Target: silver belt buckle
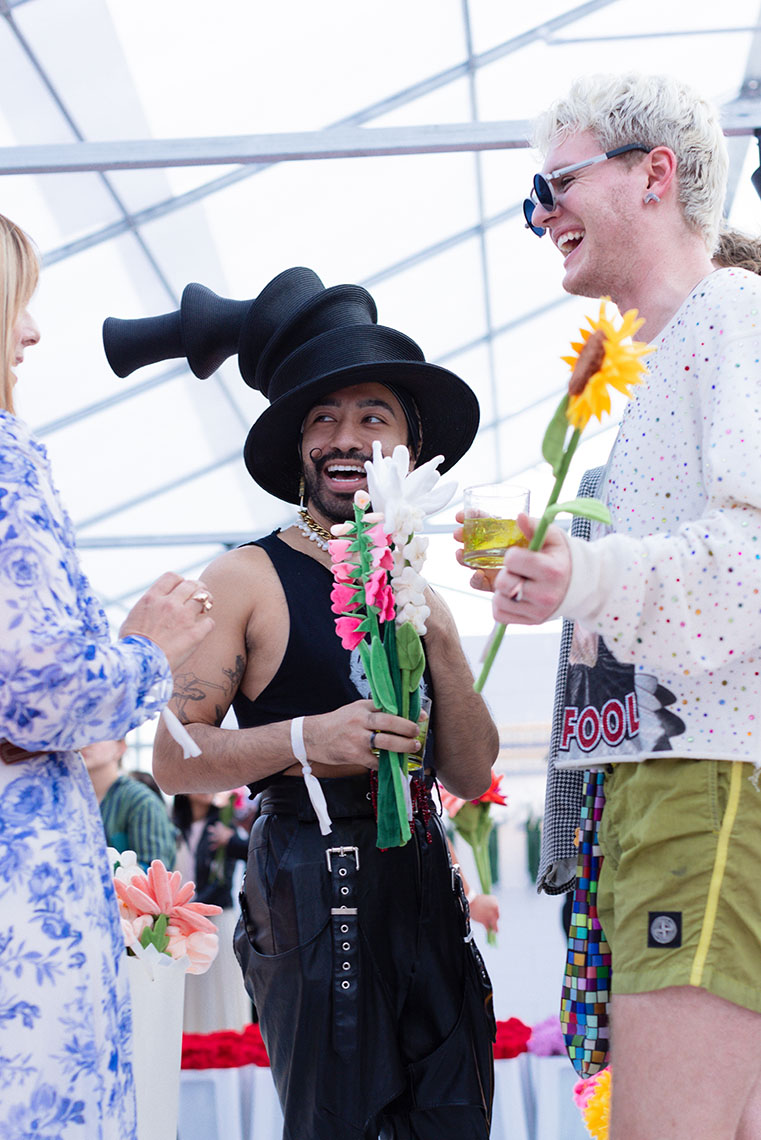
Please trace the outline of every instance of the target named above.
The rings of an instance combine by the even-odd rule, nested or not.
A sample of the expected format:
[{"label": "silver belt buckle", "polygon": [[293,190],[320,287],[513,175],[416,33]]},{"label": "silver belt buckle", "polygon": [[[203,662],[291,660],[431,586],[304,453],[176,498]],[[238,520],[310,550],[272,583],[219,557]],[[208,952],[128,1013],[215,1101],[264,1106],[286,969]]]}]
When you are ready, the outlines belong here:
[{"label": "silver belt buckle", "polygon": [[358,849],[356,846],[342,846],[338,847],[333,847],[326,850],[326,857],[328,870],[332,872],[331,854],[334,854],[343,857],[353,853],[355,861],[355,869],[358,870],[360,865]]}]

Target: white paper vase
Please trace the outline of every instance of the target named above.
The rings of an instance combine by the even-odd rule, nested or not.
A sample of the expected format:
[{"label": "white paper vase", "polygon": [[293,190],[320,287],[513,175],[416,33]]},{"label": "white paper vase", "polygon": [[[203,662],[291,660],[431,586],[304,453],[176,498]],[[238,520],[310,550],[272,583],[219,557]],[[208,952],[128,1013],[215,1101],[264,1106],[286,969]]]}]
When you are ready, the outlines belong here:
[{"label": "white paper vase", "polygon": [[133,1063],[137,1102],[138,1140],[173,1140],[177,1131],[182,1042],[183,1002],[187,959],[175,961],[165,955],[155,955],[165,960],[159,964],[128,956],[127,963],[133,1014]]}]

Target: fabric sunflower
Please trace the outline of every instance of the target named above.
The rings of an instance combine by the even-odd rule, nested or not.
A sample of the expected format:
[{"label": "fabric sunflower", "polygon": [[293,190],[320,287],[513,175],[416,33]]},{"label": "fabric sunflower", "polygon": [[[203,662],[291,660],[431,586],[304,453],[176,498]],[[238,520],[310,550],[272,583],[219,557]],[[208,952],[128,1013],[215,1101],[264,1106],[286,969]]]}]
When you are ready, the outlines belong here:
[{"label": "fabric sunflower", "polygon": [[635,309],[625,312],[618,329],[607,314],[608,297],[601,300],[598,318],[587,318],[590,328],[580,330],[581,342],[572,342],[573,355],[561,357],[573,369],[568,387],[569,399],[566,413],[569,424],[582,431],[593,416],[600,420],[611,408],[609,389],[613,388],[628,398],[632,395],[631,388],[640,382],[645,367],[641,358],[653,349],[647,343],[634,341],[633,337],[644,322]]},{"label": "fabric sunflower", "polygon": [[612,1076],[610,1067],[606,1067],[597,1074],[578,1083],[574,1089],[574,1099],[581,1112],[586,1128],[593,1140],[608,1140],[609,1130]]}]

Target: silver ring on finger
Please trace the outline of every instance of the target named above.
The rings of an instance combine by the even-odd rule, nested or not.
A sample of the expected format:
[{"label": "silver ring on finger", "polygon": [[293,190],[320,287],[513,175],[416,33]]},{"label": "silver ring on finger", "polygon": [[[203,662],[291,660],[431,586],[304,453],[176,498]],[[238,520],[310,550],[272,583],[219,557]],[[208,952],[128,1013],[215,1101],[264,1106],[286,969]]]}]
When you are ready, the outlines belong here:
[{"label": "silver ring on finger", "polygon": [[192,600],[200,603],[202,608],[202,613],[207,613],[212,609],[213,603],[210,594],[204,590],[200,590],[193,595]]}]

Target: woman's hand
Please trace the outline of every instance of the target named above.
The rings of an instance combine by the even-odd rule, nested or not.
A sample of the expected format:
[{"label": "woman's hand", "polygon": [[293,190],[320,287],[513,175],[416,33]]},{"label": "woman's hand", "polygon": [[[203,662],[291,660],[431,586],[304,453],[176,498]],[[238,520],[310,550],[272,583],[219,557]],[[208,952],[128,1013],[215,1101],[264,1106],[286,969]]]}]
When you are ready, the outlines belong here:
[{"label": "woman's hand", "polygon": [[167,572],[160,577],[138,601],[126,617],[119,632],[120,639],[132,635],[144,636],[159,646],[165,654],[173,673],[195,650],[215,626],[209,615],[213,602],[210,592],[202,581],[182,578],[175,573]]}]

